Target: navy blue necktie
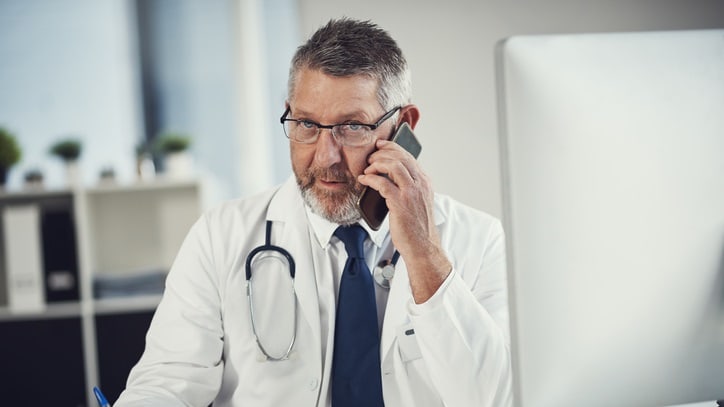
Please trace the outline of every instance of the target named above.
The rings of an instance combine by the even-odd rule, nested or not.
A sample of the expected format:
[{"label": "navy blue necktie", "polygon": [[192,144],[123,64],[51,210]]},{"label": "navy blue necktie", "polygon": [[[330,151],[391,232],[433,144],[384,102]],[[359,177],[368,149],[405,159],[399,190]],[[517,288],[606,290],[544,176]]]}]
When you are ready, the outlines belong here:
[{"label": "navy blue necktie", "polygon": [[363,244],[367,232],[359,225],[347,226],[340,226],[334,233],[344,243],[348,256],[342,275],[337,304],[332,375],[332,407],[370,407],[383,406],[380,361],[380,342],[373,279],[364,259]]}]

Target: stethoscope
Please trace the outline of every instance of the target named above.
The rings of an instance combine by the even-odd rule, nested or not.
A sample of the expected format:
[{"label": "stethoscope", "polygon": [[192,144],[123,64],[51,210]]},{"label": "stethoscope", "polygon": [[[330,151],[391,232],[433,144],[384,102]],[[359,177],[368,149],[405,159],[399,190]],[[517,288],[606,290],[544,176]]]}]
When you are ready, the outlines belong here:
[{"label": "stethoscope", "polygon": [[[288,359],[296,339],[297,327],[297,298],[294,286],[295,272],[295,263],[291,254],[286,249],[270,244],[272,221],[266,221],[266,231],[265,244],[257,247],[251,250],[246,259],[246,277],[247,285],[246,290],[251,319],[252,331],[260,350],[269,361],[282,361]],[[286,259],[289,269],[290,275],[292,282],[292,291],[294,298],[294,325],[290,342],[286,350],[282,356],[276,357],[269,354],[261,342],[256,328],[253,304],[253,293],[251,275],[251,265],[254,257],[263,252],[269,251],[279,253]]]},{"label": "stethoscope", "polygon": [[383,260],[376,266],[373,272],[373,276],[376,283],[381,287],[386,289],[390,288],[392,278],[394,277],[395,271],[395,267],[400,256],[400,253],[396,250],[395,250],[391,259]]},{"label": "stethoscope", "polygon": [[[246,291],[250,313],[252,331],[259,348],[268,361],[279,361],[288,360],[296,339],[297,327],[297,298],[294,286],[295,274],[295,263],[291,254],[286,249],[270,244],[271,235],[272,221],[266,221],[266,228],[265,243],[251,250],[247,256],[245,266],[245,272],[247,284]],[[255,317],[253,304],[252,273],[252,263],[255,257],[261,253],[270,251],[281,254],[287,263],[292,283],[292,292],[294,296],[294,325],[290,342],[283,355],[279,356],[271,356],[260,341],[255,322]],[[395,273],[395,267],[400,256],[399,252],[395,250],[391,259],[381,261],[375,268],[373,274],[375,282],[381,287],[385,289],[389,289]]]}]

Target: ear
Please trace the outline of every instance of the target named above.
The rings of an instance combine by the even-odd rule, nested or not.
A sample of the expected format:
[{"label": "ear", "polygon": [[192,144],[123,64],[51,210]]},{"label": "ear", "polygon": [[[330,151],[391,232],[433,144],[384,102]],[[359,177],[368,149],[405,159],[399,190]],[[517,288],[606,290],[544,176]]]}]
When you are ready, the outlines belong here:
[{"label": "ear", "polygon": [[398,124],[404,122],[408,123],[409,126],[414,130],[415,127],[420,117],[420,112],[416,105],[410,104],[403,107],[400,111],[400,115],[398,120]]}]

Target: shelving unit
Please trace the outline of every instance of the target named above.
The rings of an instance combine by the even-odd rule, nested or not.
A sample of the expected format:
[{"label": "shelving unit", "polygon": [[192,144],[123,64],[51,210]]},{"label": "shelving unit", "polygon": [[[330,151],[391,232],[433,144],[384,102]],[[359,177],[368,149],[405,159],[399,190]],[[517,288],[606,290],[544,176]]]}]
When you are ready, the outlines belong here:
[{"label": "shelving unit", "polygon": [[[64,365],[55,366],[53,355],[59,364],[67,364],[68,355],[57,354],[62,348],[54,335],[44,339],[57,349],[44,355],[45,360],[34,360],[35,349],[0,349],[0,359],[9,358],[8,371],[14,371],[13,360],[21,365],[16,385],[20,386],[24,380],[38,384],[35,376],[22,378],[23,374],[31,375],[34,368],[42,368],[65,376],[81,375],[83,400],[78,400],[78,385],[68,391],[68,399],[49,392],[49,403],[63,399],[64,405],[95,406],[92,386],[101,385],[110,398],[115,398],[122,387],[128,371],[140,355],[148,323],[160,299],[160,293],[106,298],[95,298],[94,281],[98,278],[121,277],[149,271],[167,272],[189,228],[201,213],[201,184],[196,181],[158,181],[129,185],[112,185],[56,191],[0,192],[0,211],[9,206],[33,204],[43,213],[49,208],[65,210],[73,219],[77,265],[77,299],[47,303],[41,312],[17,312],[7,305],[8,297],[0,294],[0,332],[14,332],[15,346],[22,346],[24,337],[30,344],[39,339],[34,337],[50,326],[80,332],[63,336],[64,340],[81,342],[65,344],[74,362],[82,361],[82,372],[67,371]],[[4,236],[0,227],[0,259],[5,260],[2,247],[11,236]],[[10,388],[11,394],[3,395],[3,401],[13,402],[17,394]],[[0,272],[0,282],[8,277]],[[28,390],[19,388],[17,396]],[[0,289],[7,290],[7,284],[2,283]],[[122,334],[122,338],[115,339],[115,334]]]}]

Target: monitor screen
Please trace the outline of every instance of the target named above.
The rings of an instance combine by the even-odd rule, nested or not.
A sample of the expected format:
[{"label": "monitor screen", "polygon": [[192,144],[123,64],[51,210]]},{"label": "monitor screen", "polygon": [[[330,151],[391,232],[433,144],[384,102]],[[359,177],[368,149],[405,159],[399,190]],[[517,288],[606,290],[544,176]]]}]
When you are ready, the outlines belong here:
[{"label": "monitor screen", "polygon": [[509,263],[512,343],[516,407],[653,407],[724,399],[724,30],[530,36],[512,37],[498,44],[497,55],[504,207]]}]

